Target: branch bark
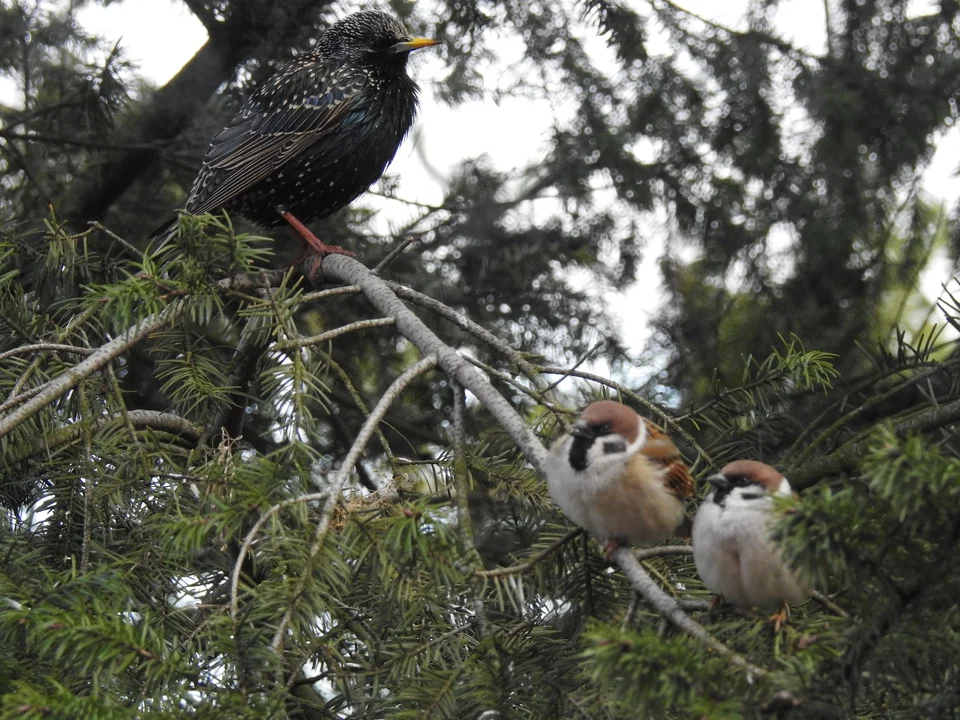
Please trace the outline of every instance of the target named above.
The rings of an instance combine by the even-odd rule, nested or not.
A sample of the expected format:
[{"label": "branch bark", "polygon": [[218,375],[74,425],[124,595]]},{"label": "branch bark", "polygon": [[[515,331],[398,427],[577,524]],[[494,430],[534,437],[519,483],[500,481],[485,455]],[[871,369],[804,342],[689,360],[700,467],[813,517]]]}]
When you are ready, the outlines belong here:
[{"label": "branch bark", "polygon": [[[791,468],[786,474],[792,487],[798,491],[811,486],[821,479],[855,470],[874,445],[874,440],[869,437],[864,440],[843,446],[832,453],[795,468]],[[894,426],[894,432],[901,434],[924,432],[960,422],[960,399],[949,403],[918,412]]]},{"label": "branch bark", "polygon": [[751,677],[759,677],[767,674],[766,670],[753,665],[715,638],[686,614],[675,600],[660,589],[627,547],[620,547],[612,554],[612,559],[616,561],[632,585],[665,619],[719,654],[729,659],[733,664],[746,670]]},{"label": "branch bark", "polygon": [[[135,429],[152,429],[184,437],[195,442],[200,438],[202,429],[183,417],[169,413],[152,410],[134,409],[121,414],[104,417],[94,421],[91,433],[117,420],[122,420]],[[60,446],[68,444],[80,438],[85,431],[82,422],[77,422],[60,429],[48,437],[42,438],[28,449],[5,459],[6,462],[12,465]]]},{"label": "branch bark", "polygon": [[102,346],[84,360],[66,371],[46,384],[43,389],[13,412],[0,419],[0,439],[51,403],[133,346],[177,317],[186,307],[185,301],[178,300],[157,313],[129,328],[114,340]]},{"label": "branch bark", "polygon": [[404,304],[384,281],[356,260],[343,255],[330,255],[322,259],[321,268],[324,275],[341,281],[347,284],[359,286],[366,297],[383,315],[395,318],[397,330],[425,355],[436,354],[441,368],[475,396],[488,410],[511,437],[534,468],[541,473],[546,452],[543,446],[525,422],[482,374],[437,336]]}]

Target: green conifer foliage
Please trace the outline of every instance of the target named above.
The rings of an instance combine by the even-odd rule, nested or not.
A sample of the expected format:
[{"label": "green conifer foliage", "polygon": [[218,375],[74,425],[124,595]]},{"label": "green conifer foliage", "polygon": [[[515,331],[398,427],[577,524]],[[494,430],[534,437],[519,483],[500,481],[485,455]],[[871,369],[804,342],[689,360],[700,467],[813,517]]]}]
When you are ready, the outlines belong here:
[{"label": "green conifer foliage", "polygon": [[[792,47],[774,22],[779,2],[751,3],[746,29],[721,27],[671,1],[432,3],[393,7],[411,27],[448,41],[436,93],[450,104],[509,95],[554,99],[574,112],[558,114],[542,161],[507,171],[482,158],[468,159],[450,176],[441,206],[407,205],[410,223],[381,238],[363,206],[322,226],[362,255],[323,260],[324,284],[311,287],[291,264],[298,250],[222,214],[180,217],[175,241],[159,252],[147,249],[146,234],[181,201],[207,140],[246,92],[350,6],[253,0],[186,3],[212,32],[206,47],[163,89],[144,87],[112,38],[97,39],[77,26],[75,4],[0,0],[0,77],[18,92],[0,108],[0,710],[0,720],[55,718],[742,718],[958,718],[959,382],[960,286],[953,280],[933,304],[917,288],[933,261],[956,260],[956,214],[919,191],[918,177],[957,114],[960,9],[946,0],[916,16],[895,0],[830,1],[829,43],[822,56]],[[545,449],[586,401],[616,397],[665,427],[700,480],[740,456],[776,463],[800,495],[778,504],[774,533],[790,563],[814,580],[822,595],[796,607],[779,633],[760,614],[712,610],[684,539],[605,558],[597,542],[572,526],[549,501],[540,469]],[[672,233],[661,264],[666,290],[655,337],[643,354],[626,348],[620,319],[603,309],[602,292],[628,286],[657,227]],[[515,39],[522,53],[502,88],[489,86],[488,63]],[[789,109],[809,122],[798,139],[784,120]],[[789,236],[781,263],[773,245]]]}]

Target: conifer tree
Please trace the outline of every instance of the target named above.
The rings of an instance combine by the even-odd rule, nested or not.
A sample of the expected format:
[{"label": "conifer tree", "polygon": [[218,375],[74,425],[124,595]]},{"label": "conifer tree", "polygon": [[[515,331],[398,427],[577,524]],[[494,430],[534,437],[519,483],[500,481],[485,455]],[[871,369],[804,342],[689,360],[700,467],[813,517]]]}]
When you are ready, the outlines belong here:
[{"label": "conifer tree", "polygon": [[[958,359],[960,287],[954,279],[933,305],[917,289],[932,256],[956,259],[956,217],[920,193],[918,177],[957,112],[960,9],[946,0],[920,17],[895,0],[831,1],[826,54],[799,51],[777,33],[775,1],[752,4],[746,30],[718,26],[669,0],[627,6],[608,2],[397,5],[407,24],[448,40],[439,94],[450,103],[488,96],[480,75],[504,31],[522,40],[525,81],[502,91],[561,98],[576,110],[557,123],[545,161],[513,175],[471,158],[450,179],[445,201],[385,238],[374,237],[362,206],[323,227],[357,241],[363,262],[336,255],[323,260],[324,285],[311,287],[290,264],[294,251],[221,214],[180,218],[176,241],[157,253],[146,247],[146,232],[181,201],[205,142],[244,93],[349,7],[254,0],[187,3],[211,32],[207,45],[169,85],[152,91],[137,82],[120,46],[79,29],[74,5],[0,0],[0,74],[18,93],[0,109],[0,503],[0,718],[737,718],[958,717],[960,476]],[[545,448],[586,401],[617,397],[667,428],[699,480],[738,456],[762,459],[782,468],[801,498],[779,504],[775,534],[789,562],[817,582],[819,597],[796,607],[779,633],[754,612],[714,611],[683,539],[606,557],[549,502],[540,470]],[[671,245],[662,264],[668,293],[655,350],[633,358],[597,298],[632,281],[643,246],[641,230],[658,216],[700,255],[682,263]],[[796,141],[784,119],[788,109],[805,112],[810,130]],[[790,234],[789,262],[777,267],[771,250],[777,231]],[[656,159],[643,162],[638,143],[655,143]],[[608,58],[596,57],[596,37],[608,42]],[[610,378],[584,364],[606,360]]]}]

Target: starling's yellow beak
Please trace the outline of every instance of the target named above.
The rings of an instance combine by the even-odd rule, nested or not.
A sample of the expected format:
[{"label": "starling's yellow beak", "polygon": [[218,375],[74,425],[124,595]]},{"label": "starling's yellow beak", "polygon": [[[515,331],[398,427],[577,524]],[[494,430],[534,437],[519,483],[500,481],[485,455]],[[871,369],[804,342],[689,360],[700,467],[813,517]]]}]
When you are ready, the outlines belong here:
[{"label": "starling's yellow beak", "polygon": [[390,51],[395,54],[407,52],[423,48],[442,44],[437,40],[425,38],[414,38],[410,40],[398,43],[390,47]]}]

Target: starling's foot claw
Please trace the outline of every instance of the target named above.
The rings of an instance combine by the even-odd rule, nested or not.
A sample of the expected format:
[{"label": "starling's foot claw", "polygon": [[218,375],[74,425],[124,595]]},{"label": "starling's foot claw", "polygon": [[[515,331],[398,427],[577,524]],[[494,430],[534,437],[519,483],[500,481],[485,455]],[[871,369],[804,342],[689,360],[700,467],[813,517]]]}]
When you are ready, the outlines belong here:
[{"label": "starling's foot claw", "polygon": [[603,546],[603,551],[606,559],[610,562],[612,555],[621,545],[620,541],[616,540],[608,540]]},{"label": "starling's foot claw", "polygon": [[294,263],[294,267],[299,267],[302,274],[312,287],[318,287],[323,284],[322,262],[326,254],[315,253],[311,251],[307,251],[299,260]]},{"label": "starling's foot claw", "polygon": [[780,629],[786,622],[788,618],[788,613],[787,606],[783,605],[779,610],[768,618],[770,622],[772,622],[774,626],[774,632],[779,633]]},{"label": "starling's foot claw", "polygon": [[353,257],[354,253],[338,246],[325,244],[313,233],[297,218],[291,213],[280,209],[279,213],[291,226],[298,235],[306,242],[313,252],[320,256],[332,254],[340,254]]}]

